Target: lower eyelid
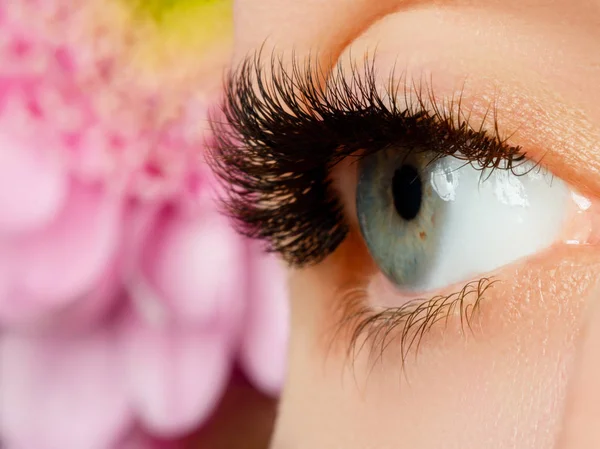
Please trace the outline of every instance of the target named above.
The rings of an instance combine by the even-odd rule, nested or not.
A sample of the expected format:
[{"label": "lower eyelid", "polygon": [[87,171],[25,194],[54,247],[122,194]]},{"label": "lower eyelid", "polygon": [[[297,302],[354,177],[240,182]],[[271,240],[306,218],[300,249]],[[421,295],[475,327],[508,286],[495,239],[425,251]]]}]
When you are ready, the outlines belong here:
[{"label": "lower eyelid", "polygon": [[374,295],[382,293],[372,288],[373,283],[342,288],[334,298],[333,327],[328,329],[327,352],[328,358],[334,352],[341,354],[347,365],[354,371],[359,363],[367,363],[367,373],[378,363],[388,359],[398,368],[405,369],[410,357],[416,356],[429,345],[439,346],[440,343],[457,335],[480,335],[480,331],[486,327],[481,321],[480,306],[497,284],[496,280],[484,278],[464,284],[459,290],[446,295],[442,295],[405,302],[402,307],[373,307]]},{"label": "lower eyelid", "polygon": [[[595,246],[600,245],[600,200],[591,200],[571,190],[571,201],[567,208],[567,217],[563,228],[554,245],[590,245]],[[503,271],[504,267],[500,267],[492,273],[481,273],[473,279],[456,283],[439,291],[429,292],[423,292],[418,294],[402,292],[380,272],[372,276],[366,288],[369,298],[375,299],[371,306],[388,308],[401,307],[407,303],[422,298],[430,298],[434,296],[450,295],[461,290],[467,284],[482,279],[496,279],[496,273]],[[521,262],[526,264],[529,259],[537,254],[522,258]],[[537,253],[539,254],[552,250],[548,248]],[[485,251],[484,244],[481,251]]]},{"label": "lower eyelid", "polygon": [[[408,304],[423,303],[434,298],[443,297],[447,298],[456,295],[461,292],[470,291],[477,284],[482,283],[490,285],[497,281],[495,274],[479,276],[472,279],[463,281],[434,292],[425,292],[422,294],[408,293],[400,292],[396,286],[382,274],[379,273],[371,278],[366,289],[371,302],[370,306],[377,309],[386,309],[403,307]],[[471,299],[473,304],[480,299],[475,295],[467,295],[463,300]]]},{"label": "lower eyelid", "polygon": [[[346,356],[351,363],[364,352],[368,353],[370,363],[382,358],[388,347],[396,349],[403,366],[408,355],[421,347],[423,339],[439,341],[440,332],[447,335],[487,332],[507,310],[518,309],[526,299],[514,295],[514,290],[533,289],[537,287],[518,279],[535,266],[561,260],[556,255],[570,248],[600,245],[600,201],[590,200],[572,192],[573,200],[564,229],[554,245],[544,250],[474,279],[452,285],[440,291],[419,295],[399,292],[397,287],[381,273],[368,253],[357,230],[350,232],[355,236],[346,243],[344,253],[356,255],[352,269],[343,270],[353,281],[349,287],[340,289],[335,302],[335,332],[332,341],[344,334]],[[490,316],[489,310],[501,310],[497,315]],[[512,305],[507,306],[505,296],[511,297]],[[535,276],[542,287],[540,276]],[[549,268],[539,271],[546,274]],[[551,282],[560,282],[553,277]],[[512,292],[509,296],[502,292]],[[579,287],[584,288],[585,281]]]},{"label": "lower eyelid", "polygon": [[[560,234],[556,236],[555,245],[565,244],[570,245],[600,245],[600,199],[586,197],[578,193],[570,186],[566,184],[568,198],[565,212],[566,216],[564,224]],[[373,306],[384,307],[399,307],[410,301],[421,298],[430,298],[436,295],[449,294],[461,290],[466,283],[480,277],[493,277],[494,273],[474,273],[472,278],[461,281],[440,291],[420,292],[416,294],[401,293],[398,288],[382,274],[374,263],[370,267],[378,274],[373,274],[368,287],[369,297],[377,299]],[[346,216],[353,233],[357,235],[359,240],[363,240],[361,234],[357,220],[356,202],[357,170],[357,159],[347,158],[336,166],[331,175],[345,209]],[[546,250],[542,250],[522,258],[525,261],[536,254]],[[364,256],[373,260],[367,249]],[[495,272],[504,268],[500,266]],[[481,251],[485,250],[484,244]]]},{"label": "lower eyelid", "polygon": [[[493,279],[484,278],[466,283],[448,294],[415,301],[413,308],[405,308],[403,314],[398,314],[399,307],[372,306],[382,299],[375,296],[384,293],[380,288],[385,280],[381,274],[375,274],[369,282],[341,288],[333,299],[334,312],[329,314],[326,349],[329,357],[335,348],[353,369],[366,362],[366,369],[369,373],[377,363],[389,362],[401,371],[411,365],[414,357],[421,357],[435,347],[435,352],[444,351],[462,341],[475,340],[482,344],[498,335],[515,332],[518,327],[525,327],[541,334],[540,338],[547,338],[548,329],[540,324],[559,320],[564,326],[576,329],[581,310],[582,301],[590,287],[595,284],[600,258],[595,247],[580,245],[557,245],[532,257],[501,268]],[[545,299],[547,291],[553,292],[549,300]],[[405,307],[410,301],[405,297]]]},{"label": "lower eyelid", "polygon": [[[403,368],[408,357],[434,347],[438,350],[449,342],[458,342],[470,337],[486,342],[495,333],[513,332],[517,326],[526,326],[558,311],[578,310],[579,294],[592,279],[589,275],[591,263],[595,246],[600,245],[600,200],[579,195],[567,184],[568,203],[564,225],[551,246],[500,267],[490,273],[480,273],[463,281],[433,292],[403,293],[380,271],[365,245],[356,217],[357,166],[355,159],[347,158],[332,170],[331,176],[344,206],[350,234],[333,259],[351,279],[346,288],[340,290],[334,303],[335,311],[329,315],[335,331],[331,336],[330,347],[334,340],[352,366],[359,357],[372,367],[374,363],[384,358]],[[547,307],[541,299],[544,289],[552,289],[553,295],[566,303]],[[347,268],[352,259],[352,269]],[[402,314],[394,313],[403,308]],[[571,319],[578,314],[570,313]]]}]

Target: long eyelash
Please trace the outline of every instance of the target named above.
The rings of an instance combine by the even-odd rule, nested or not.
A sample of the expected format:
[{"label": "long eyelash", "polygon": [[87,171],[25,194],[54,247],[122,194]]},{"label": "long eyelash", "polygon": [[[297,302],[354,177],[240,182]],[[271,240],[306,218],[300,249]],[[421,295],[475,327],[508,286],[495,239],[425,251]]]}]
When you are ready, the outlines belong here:
[{"label": "long eyelash", "polygon": [[339,312],[341,318],[336,325],[332,345],[336,341],[340,333],[348,333],[350,341],[346,354],[347,361],[352,365],[355,359],[364,351],[369,351],[368,359],[372,367],[382,359],[387,347],[398,340],[400,345],[400,355],[403,367],[410,354],[417,354],[423,338],[436,323],[443,321],[447,324],[451,317],[459,315],[462,332],[473,331],[472,322],[487,291],[498,281],[490,278],[483,278],[466,284],[460,291],[445,296],[441,295],[428,299],[416,299],[399,307],[384,309],[376,312],[365,300],[367,293],[363,288],[356,288],[346,292],[338,303],[344,305]]},{"label": "long eyelash", "polygon": [[295,61],[288,70],[277,57],[271,56],[268,75],[264,70],[260,53],[244,61],[239,69],[228,76],[221,114],[211,116],[216,143],[208,160],[226,189],[225,210],[234,218],[238,231],[247,236],[265,242],[266,250],[279,253],[288,263],[298,267],[319,262],[336,249],[349,232],[342,205],[331,183],[330,170],[345,157],[358,154],[368,155],[392,145],[398,145],[408,151],[428,151],[436,158],[452,155],[480,169],[504,168],[510,170],[523,161],[521,147],[508,145],[499,135],[495,115],[491,133],[484,129],[484,122],[477,128],[469,124],[470,115],[461,110],[461,97],[439,104],[430,89],[421,86],[403,87],[401,76],[395,83],[393,72],[383,94],[377,87],[374,59],[365,58],[363,68],[352,65],[349,78],[338,64],[327,77],[322,69],[309,61],[304,66]]}]

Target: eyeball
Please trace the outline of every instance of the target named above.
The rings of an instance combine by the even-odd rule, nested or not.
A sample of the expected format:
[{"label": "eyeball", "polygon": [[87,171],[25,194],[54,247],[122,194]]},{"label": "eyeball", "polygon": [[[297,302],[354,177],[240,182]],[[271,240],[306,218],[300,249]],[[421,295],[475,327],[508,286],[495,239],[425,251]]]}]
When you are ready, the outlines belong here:
[{"label": "eyeball", "polygon": [[389,148],[362,159],[359,164],[356,203],[359,226],[369,251],[383,273],[402,291],[415,293],[437,290],[461,281],[466,281],[541,250],[553,244],[563,228],[567,211],[570,191],[564,182],[527,162],[511,170],[501,167],[483,170],[475,164],[450,156],[436,158],[424,150],[409,155],[400,148]]}]

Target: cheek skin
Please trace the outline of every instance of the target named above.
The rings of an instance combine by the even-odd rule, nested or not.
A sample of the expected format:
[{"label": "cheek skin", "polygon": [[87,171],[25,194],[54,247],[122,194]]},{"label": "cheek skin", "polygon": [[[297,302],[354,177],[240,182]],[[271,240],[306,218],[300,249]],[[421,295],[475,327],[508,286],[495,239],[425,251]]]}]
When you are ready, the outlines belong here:
[{"label": "cheek skin", "polygon": [[594,246],[558,246],[539,256],[503,269],[498,275],[500,281],[488,292],[472,322],[472,331],[464,331],[456,315],[445,324],[438,324],[424,337],[418,353],[410,353],[403,368],[397,338],[393,340],[382,356],[373,358],[368,348],[359,352],[356,358],[347,358],[349,341],[345,333],[336,333],[336,313],[344,304],[343,290],[359,282],[373,267],[357,235],[351,237],[321,266],[293,273],[291,282],[292,302],[292,332],[288,383],[281,402],[280,417],[273,447],[279,449],[314,447],[351,449],[400,447],[473,449],[494,448],[544,449],[552,447],[558,422],[584,300],[594,287],[600,266],[600,256]]}]

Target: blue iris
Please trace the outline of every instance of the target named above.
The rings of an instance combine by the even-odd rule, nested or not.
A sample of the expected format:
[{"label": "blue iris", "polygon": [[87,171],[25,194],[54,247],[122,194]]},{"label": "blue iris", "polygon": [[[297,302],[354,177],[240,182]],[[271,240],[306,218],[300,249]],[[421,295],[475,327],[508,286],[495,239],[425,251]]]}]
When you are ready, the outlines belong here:
[{"label": "blue iris", "polygon": [[411,291],[418,291],[428,284],[427,276],[435,259],[435,248],[437,241],[434,222],[441,219],[440,215],[443,211],[443,204],[438,195],[433,194],[429,179],[428,160],[422,155],[414,155],[407,157],[405,152],[395,148],[390,148],[366,157],[360,163],[356,198],[357,214],[361,231],[372,256],[384,274],[401,288]]}]

